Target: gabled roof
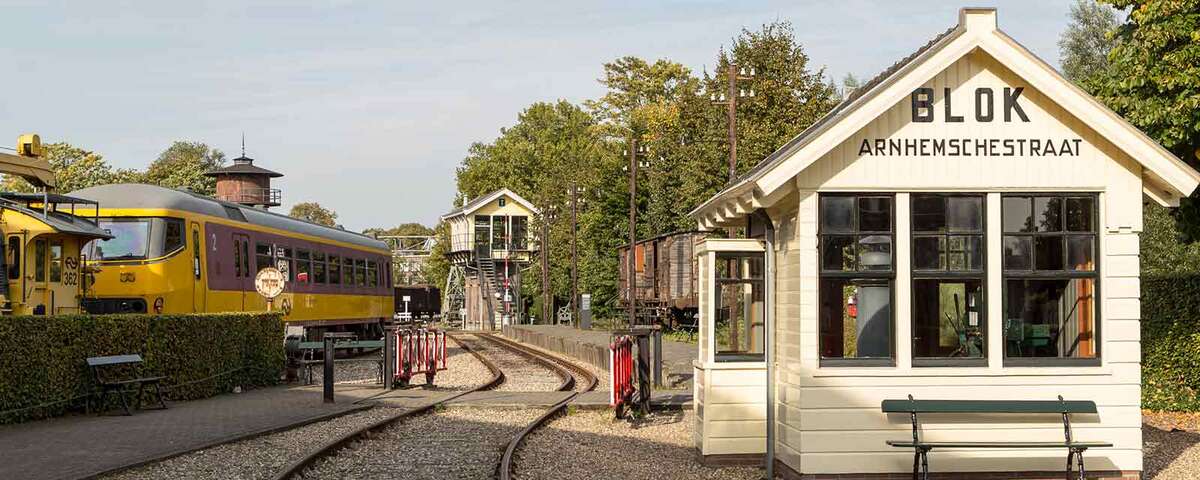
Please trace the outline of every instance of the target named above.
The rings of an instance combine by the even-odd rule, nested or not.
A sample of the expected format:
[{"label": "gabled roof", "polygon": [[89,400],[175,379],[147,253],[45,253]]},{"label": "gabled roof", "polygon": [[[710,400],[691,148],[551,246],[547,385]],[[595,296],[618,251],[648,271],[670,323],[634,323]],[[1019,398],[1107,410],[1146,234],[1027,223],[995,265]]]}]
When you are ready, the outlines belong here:
[{"label": "gabled roof", "polygon": [[469,215],[483,206],[504,196],[521,205],[535,214],[540,212],[534,205],[522,197],[507,188],[503,188],[491,192],[468,202],[462,206],[450,211],[441,217],[443,220],[462,215]]},{"label": "gabled roof", "polygon": [[771,204],[786,191],[785,186],[798,174],[923,84],[930,78],[977,48],[990,55],[1039,91],[1059,91],[1052,99],[1068,113],[1087,121],[1088,126],[1144,167],[1143,183],[1146,196],[1163,205],[1176,205],[1181,197],[1190,195],[1200,183],[1200,174],[1146,135],[1063,77],[1054,69],[996,27],[996,14],[994,8],[965,8],[960,11],[958,25],[941,34],[909,56],[893,65],[858,89],[820,120],[782,146],[753,168],[690,213],[703,228],[731,225],[754,209]]},{"label": "gabled roof", "polygon": [[234,159],[232,165],[204,173],[205,176],[215,177],[220,175],[235,174],[264,175],[263,176],[274,178],[285,176],[283,174],[253,165],[253,159],[247,157],[243,156]]}]

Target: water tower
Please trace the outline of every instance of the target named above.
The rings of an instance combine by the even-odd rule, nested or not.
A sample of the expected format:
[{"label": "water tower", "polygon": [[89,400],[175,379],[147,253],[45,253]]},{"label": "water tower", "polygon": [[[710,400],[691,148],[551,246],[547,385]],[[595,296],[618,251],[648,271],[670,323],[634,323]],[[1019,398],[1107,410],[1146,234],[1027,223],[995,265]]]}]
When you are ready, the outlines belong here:
[{"label": "water tower", "polygon": [[283,174],[253,165],[254,160],[246,156],[243,145],[242,155],[234,159],[232,165],[205,173],[205,176],[216,177],[216,195],[217,199],[263,209],[281,205],[281,193],[279,189],[271,188],[271,178],[283,177]]}]

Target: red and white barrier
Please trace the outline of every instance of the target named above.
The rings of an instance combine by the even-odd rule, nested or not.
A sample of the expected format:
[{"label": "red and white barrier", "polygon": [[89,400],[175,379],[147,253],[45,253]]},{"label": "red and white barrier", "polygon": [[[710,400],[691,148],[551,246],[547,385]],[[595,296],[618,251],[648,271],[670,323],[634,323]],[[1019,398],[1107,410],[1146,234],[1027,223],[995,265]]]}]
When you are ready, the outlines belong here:
[{"label": "red and white barrier", "polygon": [[611,382],[610,389],[610,406],[617,407],[624,404],[628,404],[634,391],[634,360],[633,351],[634,341],[632,337],[626,336],[619,336],[610,345],[610,373]]},{"label": "red and white barrier", "polygon": [[395,381],[406,385],[414,375],[424,373],[428,384],[432,384],[437,371],[446,369],[446,337],[445,332],[438,330],[416,329],[396,330],[396,355],[394,359]]}]

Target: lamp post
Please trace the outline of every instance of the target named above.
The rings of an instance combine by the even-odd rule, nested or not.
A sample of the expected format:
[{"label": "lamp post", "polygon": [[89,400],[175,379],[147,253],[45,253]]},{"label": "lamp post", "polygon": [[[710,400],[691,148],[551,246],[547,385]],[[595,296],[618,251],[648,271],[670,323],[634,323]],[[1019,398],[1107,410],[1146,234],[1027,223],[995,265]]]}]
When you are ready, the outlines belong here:
[{"label": "lamp post", "polygon": [[578,291],[578,275],[577,252],[577,225],[578,205],[579,201],[578,197],[579,189],[576,183],[573,180],[570,191],[571,213],[571,297],[570,304],[572,325],[579,328]]}]

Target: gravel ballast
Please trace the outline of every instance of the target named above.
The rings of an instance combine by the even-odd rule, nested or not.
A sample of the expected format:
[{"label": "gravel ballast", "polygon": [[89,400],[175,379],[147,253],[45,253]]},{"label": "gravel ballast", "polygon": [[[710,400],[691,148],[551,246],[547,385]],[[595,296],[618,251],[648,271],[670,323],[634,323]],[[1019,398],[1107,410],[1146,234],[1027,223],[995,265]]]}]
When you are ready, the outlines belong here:
[{"label": "gravel ballast", "polygon": [[545,410],[539,409],[504,409],[456,407],[406,419],[367,439],[356,443],[334,456],[320,461],[303,474],[303,478],[369,479],[392,478],[441,480],[446,479],[494,479],[501,455],[510,438]]},{"label": "gravel ballast", "polygon": [[1155,412],[1143,411],[1143,478],[1150,480],[1193,480],[1200,477],[1200,413]]},{"label": "gravel ballast", "polygon": [[691,411],[658,412],[636,424],[614,418],[611,411],[579,411],[553,420],[532,433],[518,451],[515,466],[516,478],[529,480],[540,479],[627,478],[663,480],[676,479],[739,479],[756,480],[762,477],[761,469],[752,467],[732,467],[714,468],[700,465],[692,441],[692,427],[695,417]]},{"label": "gravel ballast", "polygon": [[335,438],[356,429],[397,413],[395,408],[376,407],[368,410],[338,417],[286,431],[222,445],[189,453],[152,464],[103,477],[107,480],[119,480],[230,479],[267,479],[287,465]]},{"label": "gravel ballast", "polygon": [[505,378],[504,382],[494,390],[508,392],[536,392],[555,391],[561,385],[562,380],[555,371],[538,364],[526,357],[497,343],[471,335],[458,335],[459,340],[467,343],[469,347],[487,358],[503,371]]}]

